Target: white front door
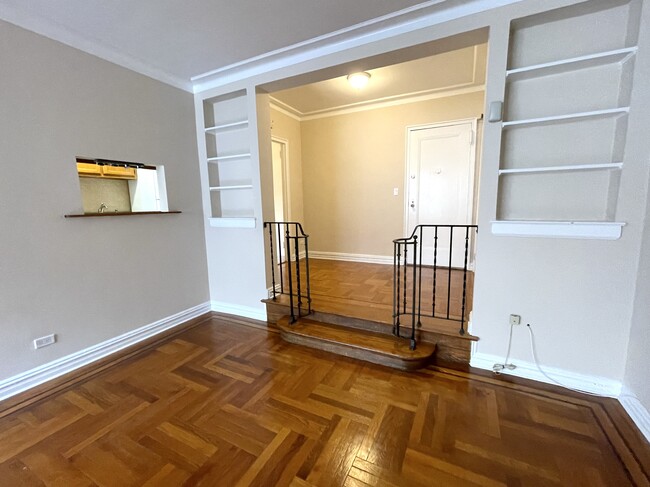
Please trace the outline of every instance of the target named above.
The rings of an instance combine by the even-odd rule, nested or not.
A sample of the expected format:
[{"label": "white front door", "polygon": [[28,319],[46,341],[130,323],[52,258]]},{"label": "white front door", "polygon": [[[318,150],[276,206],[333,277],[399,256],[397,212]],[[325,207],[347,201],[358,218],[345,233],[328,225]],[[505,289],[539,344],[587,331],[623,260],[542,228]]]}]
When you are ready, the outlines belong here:
[{"label": "white front door", "polygon": [[[420,127],[416,127],[408,129],[407,194],[407,236],[418,225],[436,224],[441,225],[468,225],[473,223],[473,208],[475,157],[475,135],[476,121],[463,121]],[[438,266],[449,266],[451,249],[453,249],[451,261],[452,267],[463,267],[465,256],[465,229],[455,229],[453,235],[453,243],[450,247],[450,230],[440,228],[438,234],[436,262]],[[434,229],[426,229],[423,236],[422,262],[428,266],[434,263]]]}]

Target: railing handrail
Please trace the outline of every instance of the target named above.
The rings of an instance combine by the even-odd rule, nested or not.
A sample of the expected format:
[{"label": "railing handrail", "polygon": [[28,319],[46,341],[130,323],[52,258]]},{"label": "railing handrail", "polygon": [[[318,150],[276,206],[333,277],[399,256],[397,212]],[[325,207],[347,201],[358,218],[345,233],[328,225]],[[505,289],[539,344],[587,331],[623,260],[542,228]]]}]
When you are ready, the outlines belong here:
[{"label": "railing handrail", "polygon": [[294,221],[289,222],[281,221],[283,222],[273,221],[266,221],[262,224],[265,229],[268,225],[276,224],[289,225],[294,225],[296,229],[299,229],[301,235],[296,235],[299,237],[304,237],[308,238],[310,236],[309,235],[305,233],[301,223],[299,222],[292,222]]},{"label": "railing handrail", "polygon": [[414,228],[410,236],[398,238],[393,240],[393,243],[411,243],[410,241],[414,239],[414,238],[418,232],[418,229],[427,228],[474,228],[478,229],[478,225],[472,224],[439,224],[441,225],[433,224],[417,224]]}]

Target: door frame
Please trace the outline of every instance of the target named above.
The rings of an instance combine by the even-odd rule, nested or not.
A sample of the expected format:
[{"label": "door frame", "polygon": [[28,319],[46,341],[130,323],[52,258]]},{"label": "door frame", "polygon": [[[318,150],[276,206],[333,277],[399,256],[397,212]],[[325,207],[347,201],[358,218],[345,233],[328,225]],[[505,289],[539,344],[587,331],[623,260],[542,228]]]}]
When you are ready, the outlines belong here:
[{"label": "door frame", "polygon": [[[290,202],[291,201],[290,194],[290,175],[288,170],[289,162],[289,140],[281,137],[273,136],[271,138],[271,144],[274,142],[284,145],[284,156],[282,162],[282,180],[283,186],[282,197],[284,209],[284,221],[290,221],[289,219],[291,215]],[[274,194],[276,190],[274,186]],[[272,165],[273,161],[271,161]]]},{"label": "door frame", "polygon": [[[423,124],[406,126],[405,153],[404,194],[404,204],[403,213],[404,217],[403,226],[403,233],[404,237],[410,236],[408,227],[409,219],[409,202],[411,165],[410,160],[411,151],[410,142],[411,133],[419,130],[465,124],[470,122],[472,132],[470,145],[469,176],[469,184],[470,188],[468,206],[468,218],[469,224],[475,224],[476,220],[476,209],[475,193],[477,193],[476,178],[476,172],[478,143],[478,117]],[[449,222],[439,222],[446,225]]]}]

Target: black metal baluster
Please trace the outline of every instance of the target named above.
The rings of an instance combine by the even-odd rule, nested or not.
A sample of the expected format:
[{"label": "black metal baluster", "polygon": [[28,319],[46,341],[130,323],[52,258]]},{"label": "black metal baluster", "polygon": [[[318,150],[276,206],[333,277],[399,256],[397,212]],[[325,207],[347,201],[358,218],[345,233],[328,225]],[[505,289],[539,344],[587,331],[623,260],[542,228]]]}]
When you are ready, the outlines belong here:
[{"label": "black metal baluster", "polygon": [[[276,298],[275,270],[274,255],[273,248],[274,244],[273,243],[273,224],[268,224],[269,234],[270,252],[270,256],[272,276],[272,298],[275,302]],[[263,225],[266,227],[266,223]]]},{"label": "black metal baluster", "polygon": [[466,227],[465,242],[465,254],[464,258],[463,279],[462,303],[461,314],[460,334],[463,335],[465,334],[464,323],[465,314],[466,298],[467,268],[468,264],[469,238],[469,227]]},{"label": "black metal baluster", "polygon": [[398,302],[399,298],[399,277],[400,247],[399,243],[394,242],[394,251],[393,274],[393,334],[399,336],[399,306]]},{"label": "black metal baluster", "polygon": [[434,236],[434,244],[433,267],[433,280],[432,301],[432,317],[435,317],[436,294],[437,272],[437,258],[438,236],[438,227],[437,224],[434,228],[435,231]]},{"label": "black metal baluster", "polygon": [[306,277],[307,296],[308,304],[308,314],[311,314],[312,311],[311,306],[310,280],[309,258],[308,245],[308,238],[306,235],[304,239],[305,243],[305,255]]},{"label": "black metal baluster", "polygon": [[291,254],[290,237],[290,233],[289,226],[285,224],[285,238],[287,258],[287,265],[289,284],[290,310],[292,324],[296,322],[296,319],[294,311],[293,288],[293,282],[291,270]]},{"label": "black metal baluster", "polygon": [[[417,272],[417,245],[418,239],[417,235],[414,236],[413,251],[413,270],[412,309],[411,331],[410,348],[411,350],[415,350],[416,346],[415,335],[415,328],[416,320],[415,322],[416,304],[416,294]],[[418,312],[419,315],[419,309]]]},{"label": "black metal baluster", "polygon": [[[280,280],[281,288],[280,293],[283,294],[284,292],[283,269],[282,248],[283,245],[281,236],[282,232],[281,228],[283,223],[277,223],[277,240],[279,248],[278,247],[279,258],[279,262]],[[285,254],[286,252],[286,245],[285,247]]]},{"label": "black metal baluster", "polygon": [[421,319],[421,311],[422,289],[422,254],[424,245],[423,244],[424,240],[423,239],[423,228],[421,225],[419,230],[420,236],[419,259],[419,266],[418,273],[419,271],[418,284],[418,310],[417,312],[418,316],[417,325],[419,329],[422,326]]},{"label": "black metal baluster", "polygon": [[453,243],[453,233],[454,227],[450,225],[450,235],[449,252],[448,275],[447,303],[447,319],[451,318],[450,317],[450,311],[451,283],[452,265]]},{"label": "black metal baluster", "polygon": [[300,265],[299,246],[298,227],[296,223],[295,228],[295,244],[294,242],[296,265],[297,292],[298,304],[298,316],[301,317],[302,303],[301,280],[300,273]]},{"label": "black metal baluster", "polygon": [[408,274],[407,270],[408,262],[408,244],[404,242],[404,304],[402,308],[402,314],[406,314],[406,290],[407,280],[406,275]]}]

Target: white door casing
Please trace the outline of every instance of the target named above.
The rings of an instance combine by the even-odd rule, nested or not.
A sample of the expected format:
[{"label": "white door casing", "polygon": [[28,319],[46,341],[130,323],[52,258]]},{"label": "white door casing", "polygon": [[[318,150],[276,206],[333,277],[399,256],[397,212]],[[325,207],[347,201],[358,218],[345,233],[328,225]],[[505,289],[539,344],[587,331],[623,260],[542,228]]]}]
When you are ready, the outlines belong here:
[{"label": "white door casing", "polygon": [[[477,119],[472,119],[409,127],[407,129],[407,146],[405,220],[405,235],[410,236],[415,226],[420,224],[457,225],[469,225],[474,223],[474,182],[476,158],[476,137]],[[437,256],[436,263],[440,266],[448,266],[450,250],[450,230],[440,228],[438,234]],[[465,231],[461,229],[455,229],[453,238],[452,267],[463,267],[464,263]],[[434,230],[430,229],[423,234],[422,262],[427,265],[433,264]],[[473,249],[470,249],[470,267],[472,263]]]},{"label": "white door casing", "polygon": [[[289,221],[288,174],[287,162],[288,156],[288,141],[277,137],[272,137],[271,145],[273,180],[274,219],[277,222]],[[285,253],[284,237],[278,240],[278,253],[283,260]]]}]

